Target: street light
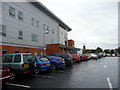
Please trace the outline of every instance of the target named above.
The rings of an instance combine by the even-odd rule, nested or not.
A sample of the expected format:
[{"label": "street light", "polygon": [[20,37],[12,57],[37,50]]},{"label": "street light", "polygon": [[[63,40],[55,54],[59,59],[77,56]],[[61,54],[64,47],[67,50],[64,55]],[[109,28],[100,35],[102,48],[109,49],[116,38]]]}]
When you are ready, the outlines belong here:
[{"label": "street light", "polygon": [[45,40],[45,35],[49,33],[48,29],[47,31],[44,32],[44,55],[45,57],[46,46],[45,43],[46,45]]}]

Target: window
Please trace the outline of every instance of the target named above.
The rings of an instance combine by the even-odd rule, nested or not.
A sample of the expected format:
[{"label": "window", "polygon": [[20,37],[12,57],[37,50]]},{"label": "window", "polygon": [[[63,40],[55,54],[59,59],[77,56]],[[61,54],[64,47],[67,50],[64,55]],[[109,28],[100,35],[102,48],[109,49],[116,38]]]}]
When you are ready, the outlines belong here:
[{"label": "window", "polygon": [[20,53],[20,51],[19,50],[15,50],[15,53]]},{"label": "window", "polygon": [[14,55],[6,55],[3,62],[6,63],[12,62],[13,56]]},{"label": "window", "polygon": [[15,55],[14,60],[14,62],[21,62],[21,55]]},{"label": "window", "polygon": [[45,62],[47,62],[50,61],[46,58],[39,58],[40,61]]},{"label": "window", "polygon": [[20,10],[18,13],[18,17],[20,21],[21,19],[23,22],[23,14]]},{"label": "window", "polygon": [[6,26],[4,25],[0,25],[0,35],[6,37]]},{"label": "window", "polygon": [[15,9],[13,7],[9,7],[9,14],[10,16],[15,18]]},{"label": "window", "polygon": [[32,41],[36,41],[34,42],[38,41],[38,35],[36,34],[32,34]]},{"label": "window", "polygon": [[41,52],[40,55],[43,55],[43,52]]},{"label": "window", "polygon": [[19,34],[18,39],[23,40],[23,33],[20,29],[19,31]]},{"label": "window", "polygon": [[34,55],[37,56],[39,54],[36,52],[34,52]]},{"label": "window", "polygon": [[48,27],[47,25],[47,31],[51,30],[50,29],[49,25]]},{"label": "window", "polygon": [[35,26],[35,19],[33,17],[31,21],[32,26]]},{"label": "window", "polygon": [[28,61],[32,59],[32,56],[30,55],[23,55],[23,61],[26,62],[30,62]]},{"label": "window", "polygon": [[67,41],[65,41],[65,45],[67,45]]},{"label": "window", "polygon": [[7,50],[3,50],[2,53],[3,54],[7,54],[9,52]]},{"label": "window", "polygon": [[29,53],[28,49],[27,51],[26,49],[25,53]]},{"label": "window", "polygon": [[39,28],[39,22],[40,21],[36,20],[36,27]]},{"label": "window", "polygon": [[53,28],[52,31],[53,35],[55,32],[55,30]]},{"label": "window", "polygon": [[43,24],[43,30],[46,31],[46,26],[47,25]]}]

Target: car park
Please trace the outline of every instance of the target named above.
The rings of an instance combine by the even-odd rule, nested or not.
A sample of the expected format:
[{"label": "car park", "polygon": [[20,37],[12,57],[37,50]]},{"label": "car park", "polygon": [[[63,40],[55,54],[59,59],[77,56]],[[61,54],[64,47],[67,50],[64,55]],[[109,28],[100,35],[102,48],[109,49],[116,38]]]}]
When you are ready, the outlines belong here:
[{"label": "car park", "polygon": [[76,54],[72,54],[71,53],[72,57],[74,63],[79,62],[81,61],[80,56]]},{"label": "car park", "polygon": [[35,62],[32,57],[31,53],[16,53],[12,54],[4,54],[2,60],[3,58],[2,62],[2,66],[8,67],[10,69],[11,77],[10,79],[12,80],[16,78],[16,76],[18,76],[20,74],[24,74],[25,75],[30,73],[33,72],[36,65],[35,66]]},{"label": "car park", "polygon": [[37,63],[37,65],[35,69],[35,73],[38,74],[39,74],[43,71],[45,71],[50,70],[51,66],[50,62],[46,57],[42,56],[35,56],[33,57]]},{"label": "car park", "polygon": [[4,84],[9,83],[11,77],[9,68],[7,67],[2,67],[2,69],[0,71],[0,82],[2,79],[2,85],[6,85]]},{"label": "car park", "polygon": [[54,53],[50,55],[57,56],[64,58],[66,66],[72,66],[73,62],[72,55],[71,55],[68,53]]},{"label": "car park", "polygon": [[51,64],[51,69],[55,70],[56,69],[61,69],[65,68],[65,61],[62,57],[54,56],[45,56],[46,58],[50,60]]}]

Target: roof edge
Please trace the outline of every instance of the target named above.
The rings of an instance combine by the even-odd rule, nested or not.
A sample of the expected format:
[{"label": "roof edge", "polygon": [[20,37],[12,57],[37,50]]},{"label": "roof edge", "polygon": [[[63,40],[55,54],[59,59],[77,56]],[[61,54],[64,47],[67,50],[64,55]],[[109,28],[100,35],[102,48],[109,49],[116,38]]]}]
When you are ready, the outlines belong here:
[{"label": "roof edge", "polygon": [[[42,11],[47,14],[46,14],[59,23],[59,26],[60,26],[66,30],[69,31],[73,30],[67,25],[59,18],[53,13],[45,6],[42,3],[36,0],[33,0],[32,2],[29,2],[36,6],[38,8]],[[34,2],[33,2],[34,1]]]}]

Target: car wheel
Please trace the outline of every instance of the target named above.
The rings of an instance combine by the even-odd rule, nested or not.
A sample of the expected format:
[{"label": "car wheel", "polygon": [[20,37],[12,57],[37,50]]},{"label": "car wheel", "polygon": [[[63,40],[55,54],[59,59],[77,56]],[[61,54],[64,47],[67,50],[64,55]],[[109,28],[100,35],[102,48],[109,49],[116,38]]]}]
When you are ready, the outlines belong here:
[{"label": "car wheel", "polygon": [[14,80],[16,76],[16,75],[15,71],[10,71],[10,77],[11,75],[10,80]]},{"label": "car wheel", "polygon": [[76,63],[76,60],[74,58],[73,62]]},{"label": "car wheel", "polygon": [[34,61],[34,68],[38,67],[37,66],[37,61]]},{"label": "car wheel", "polygon": [[55,70],[56,68],[56,66],[54,65],[52,65],[52,70]]},{"label": "car wheel", "polygon": [[35,69],[35,74],[40,74],[41,70],[38,68]]}]

